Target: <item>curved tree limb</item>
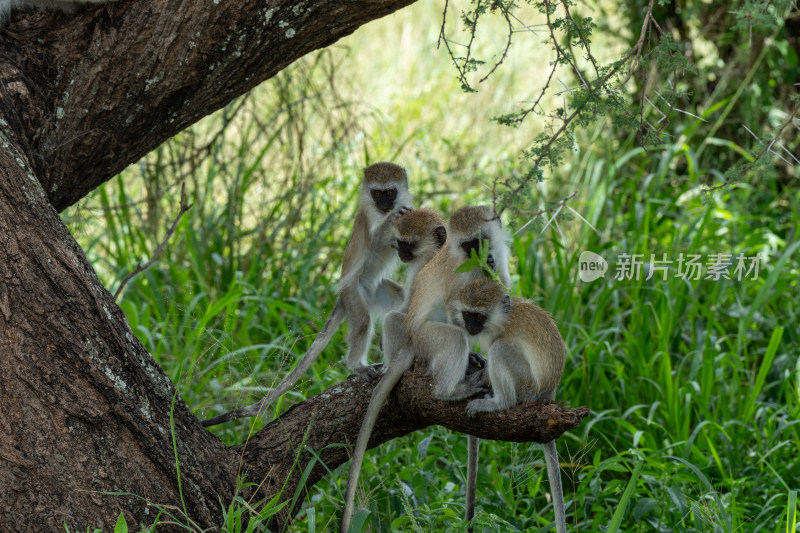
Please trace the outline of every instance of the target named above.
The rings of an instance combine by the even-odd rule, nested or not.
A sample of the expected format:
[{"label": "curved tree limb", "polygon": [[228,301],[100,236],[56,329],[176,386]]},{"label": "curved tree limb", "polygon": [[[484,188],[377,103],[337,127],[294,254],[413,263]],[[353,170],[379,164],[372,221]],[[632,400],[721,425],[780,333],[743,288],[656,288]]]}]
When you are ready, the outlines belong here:
[{"label": "curved tree limb", "polygon": [[[348,461],[376,382],[368,383],[356,375],[293,407],[235,449],[240,453],[246,466],[255,472],[271,471],[273,480],[289,480],[283,491],[284,499],[290,499],[294,493],[306,465],[315,460],[313,450],[324,464],[316,463],[306,481],[306,488],[314,484],[331,470]],[[474,435],[483,439],[522,442],[547,442],[578,426],[589,413],[587,407],[571,408],[554,402],[544,401],[520,404],[504,412],[482,415],[474,419],[469,418],[464,410],[468,400],[453,402],[437,400],[431,396],[432,383],[424,367],[417,365],[405,373],[382,410],[369,443],[369,448],[374,448],[390,440],[433,425],[440,425],[452,430]],[[271,499],[280,491],[283,484],[263,484],[257,499]],[[275,458],[294,457],[298,450],[302,451],[296,465],[289,461],[277,465]],[[281,515],[278,520],[285,521],[288,517]]]},{"label": "curved tree limb", "polygon": [[55,12],[14,12],[8,25],[0,30],[0,114],[20,138],[52,206],[61,211],[174,135],[269,78],[309,52],[331,45],[363,24],[410,4],[415,0],[259,0],[122,0],[97,7],[88,7],[73,16]]}]

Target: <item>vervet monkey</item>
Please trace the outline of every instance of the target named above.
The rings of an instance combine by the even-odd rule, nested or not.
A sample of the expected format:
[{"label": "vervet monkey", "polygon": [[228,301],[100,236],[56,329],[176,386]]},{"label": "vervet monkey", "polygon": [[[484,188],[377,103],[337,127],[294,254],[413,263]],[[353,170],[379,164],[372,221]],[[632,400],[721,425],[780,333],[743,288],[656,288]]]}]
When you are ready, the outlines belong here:
[{"label": "vervet monkey", "polygon": [[98,4],[105,3],[116,0],[81,0],[77,1],[55,0],[0,0],[0,26],[6,20],[11,10],[19,8],[52,9],[60,10],[68,13],[72,13],[83,4]]},{"label": "vervet monkey", "polygon": [[463,286],[484,274],[478,268],[462,273],[455,272],[471,255],[471,250],[478,250],[480,238],[488,240],[490,265],[497,270],[500,278],[506,286],[510,286],[508,238],[499,220],[493,217],[491,207],[462,207],[453,213],[449,222],[445,246],[421,270],[415,278],[406,307],[407,313],[391,312],[384,318],[382,340],[387,369],[382,379],[374,390],[358,436],[352,459],[340,532],[345,533],[349,529],[354,508],[355,492],[366,448],[380,410],[403,373],[417,360],[427,362],[433,383],[433,397],[442,400],[459,400],[486,391],[482,372],[467,373],[473,355],[469,350],[466,333],[462,328],[447,323],[446,302]]},{"label": "vervet monkey", "polygon": [[[473,418],[480,413],[502,411],[519,403],[541,399],[553,400],[565,366],[565,352],[564,343],[555,322],[547,312],[525,300],[510,297],[500,285],[488,279],[479,279],[461,288],[448,305],[448,315],[450,322],[464,329],[487,352],[487,364],[484,370],[492,389],[492,397],[472,400],[466,406],[466,413]],[[555,515],[557,533],[566,533],[565,510],[555,440],[543,444]],[[477,456],[478,438],[470,437],[467,483],[466,519],[471,520],[474,513],[474,490],[477,474]]]},{"label": "vervet monkey", "polygon": [[[417,274],[425,264],[432,259],[445,243],[447,234],[444,221],[438,213],[430,209],[421,208],[412,210],[393,222],[393,232],[399,259],[407,265],[404,293],[407,301],[414,280]],[[382,336],[379,344],[383,352]]]},{"label": "vervet monkey", "polygon": [[410,294],[412,285],[418,273],[436,254],[445,244],[447,237],[445,222],[438,213],[430,209],[421,208],[412,211],[393,221],[393,233],[399,259],[408,265],[406,272],[405,289],[406,299]]},{"label": "vervet monkey", "polygon": [[202,421],[202,426],[207,427],[240,418],[259,415],[279,397],[291,388],[309,369],[329,342],[342,322],[346,320],[349,326],[346,362],[348,368],[366,379],[376,379],[380,374],[379,365],[367,365],[367,357],[373,330],[373,319],[381,318],[389,311],[400,307],[405,299],[402,286],[384,277],[396,267],[398,256],[393,231],[393,224],[411,210],[406,171],[395,163],[381,162],[369,166],[364,171],[358,211],[355,218],[352,234],[346,246],[336,303],[330,316],[309,349],[292,372],[263,399],[254,404]]}]

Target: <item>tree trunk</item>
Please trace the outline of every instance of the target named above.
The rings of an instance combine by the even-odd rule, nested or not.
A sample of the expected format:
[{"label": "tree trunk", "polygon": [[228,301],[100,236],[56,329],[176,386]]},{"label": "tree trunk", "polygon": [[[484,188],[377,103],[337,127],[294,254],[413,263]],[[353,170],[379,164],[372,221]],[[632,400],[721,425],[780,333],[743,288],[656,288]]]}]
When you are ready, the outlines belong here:
[{"label": "tree trunk", "polygon": [[[409,4],[412,0],[262,2],[178,0],[134,0],[87,8],[72,16],[53,12],[15,13],[0,34],[0,521],[3,531],[31,531],[84,530],[89,526],[110,530],[122,510],[130,523],[151,523],[158,512],[154,506],[174,506],[173,517],[202,529],[219,527],[222,515],[220,503],[232,500],[238,473],[248,471],[252,481],[263,481],[260,497],[273,497],[288,478],[285,494],[290,498],[311,455],[303,453],[297,467],[291,451],[304,441],[332,469],[348,459],[347,450],[327,443],[354,443],[372,388],[354,377],[295,407],[240,446],[228,448],[201,426],[172,384],[131,331],[123,315],[57,214],[174,134],[273,75],[307,52],[330,44],[367,22]],[[589,410],[573,410],[553,404],[519,406],[507,412],[473,421],[464,416],[463,402],[447,403],[432,401],[424,372],[417,369],[408,372],[385,409],[370,446],[435,423],[490,439],[546,441],[577,425]],[[270,526],[280,530],[295,510],[285,509]],[[304,489],[325,474],[320,464],[316,466]]]}]

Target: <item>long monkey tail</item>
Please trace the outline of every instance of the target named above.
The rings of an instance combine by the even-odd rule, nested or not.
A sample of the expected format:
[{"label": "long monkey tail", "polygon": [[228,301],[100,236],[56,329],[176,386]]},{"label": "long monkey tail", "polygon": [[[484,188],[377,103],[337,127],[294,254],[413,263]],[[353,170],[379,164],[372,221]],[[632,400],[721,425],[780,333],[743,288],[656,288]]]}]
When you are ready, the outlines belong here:
[{"label": "long monkey tail", "polygon": [[330,341],[345,317],[344,309],[341,299],[338,299],[331,314],[310,347],[290,374],[261,400],[249,406],[243,407],[218,416],[201,421],[203,428],[231,421],[239,418],[256,416],[262,413],[276,400],[297,383],[300,379],[310,368]]},{"label": "long monkey tail", "polygon": [[548,473],[550,488],[555,514],[556,533],[566,533],[566,522],[563,493],[558,458],[554,439],[549,442],[542,444],[545,456],[545,460]]},{"label": "long monkey tail", "polygon": [[[566,523],[563,492],[561,480],[560,470],[555,440],[550,441],[542,444],[550,487],[551,496],[553,503],[555,515],[556,533],[566,533]],[[542,397],[550,400],[554,400],[556,395],[556,388],[542,395]]]},{"label": "long monkey tail", "polygon": [[345,501],[339,533],[348,533],[354,510],[356,488],[368,442],[378,418],[379,412],[387,400],[391,392],[404,373],[413,364],[413,355],[406,349],[400,351],[388,366],[387,370],[373,391],[371,398],[358,435],[351,462]]},{"label": "long monkey tail", "polygon": [[[479,457],[479,447],[480,439],[468,434],[468,458],[465,503],[465,521],[470,522],[474,518],[475,508],[478,461]],[[468,527],[468,532],[471,533],[473,532],[471,523]]]}]

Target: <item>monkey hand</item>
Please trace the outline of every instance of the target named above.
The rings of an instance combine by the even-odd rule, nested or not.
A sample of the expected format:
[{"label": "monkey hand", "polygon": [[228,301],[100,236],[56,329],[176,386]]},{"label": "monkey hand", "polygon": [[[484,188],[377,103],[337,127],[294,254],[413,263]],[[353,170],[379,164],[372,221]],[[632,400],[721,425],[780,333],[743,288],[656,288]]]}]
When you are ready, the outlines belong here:
[{"label": "monkey hand", "polygon": [[469,375],[477,371],[485,368],[486,364],[486,360],[480,353],[471,351],[469,354],[468,366],[467,370],[466,375]]},{"label": "monkey hand", "polygon": [[486,368],[482,368],[466,376],[464,380],[472,391],[468,396],[484,395],[492,390],[491,389]]},{"label": "monkey hand", "polygon": [[393,221],[399,218],[412,211],[413,209],[412,207],[408,206],[402,206],[397,209],[391,213],[390,217]]},{"label": "monkey hand", "polygon": [[363,380],[370,382],[375,380],[379,378],[382,374],[384,365],[380,363],[369,365],[358,367],[360,368],[355,369],[355,373],[359,375]]},{"label": "monkey hand", "polygon": [[490,253],[487,258],[487,265],[493,270],[497,270],[495,261],[493,255]]}]

